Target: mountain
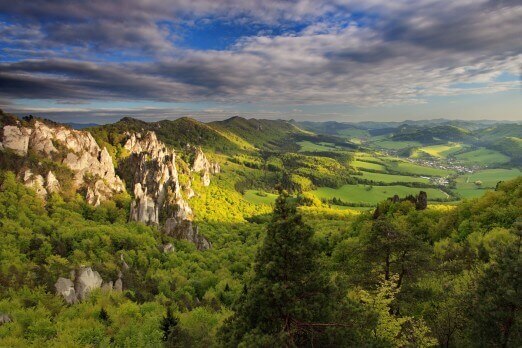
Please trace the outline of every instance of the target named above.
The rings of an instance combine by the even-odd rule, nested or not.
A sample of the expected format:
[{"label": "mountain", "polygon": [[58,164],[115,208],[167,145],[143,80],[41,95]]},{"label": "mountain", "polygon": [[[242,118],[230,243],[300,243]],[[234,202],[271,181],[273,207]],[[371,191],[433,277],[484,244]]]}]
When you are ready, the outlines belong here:
[{"label": "mountain", "polygon": [[259,148],[264,148],[273,149],[283,146],[296,135],[303,135],[308,133],[288,121],[280,120],[271,120],[247,119],[237,116],[235,116],[225,120],[212,122],[207,124],[215,129],[232,133]]},{"label": "mountain", "polygon": [[462,141],[470,137],[471,132],[465,129],[449,125],[445,125],[429,127],[419,127],[407,125],[403,125],[397,129],[391,139],[397,141],[417,141],[423,144],[434,144],[451,141]]}]

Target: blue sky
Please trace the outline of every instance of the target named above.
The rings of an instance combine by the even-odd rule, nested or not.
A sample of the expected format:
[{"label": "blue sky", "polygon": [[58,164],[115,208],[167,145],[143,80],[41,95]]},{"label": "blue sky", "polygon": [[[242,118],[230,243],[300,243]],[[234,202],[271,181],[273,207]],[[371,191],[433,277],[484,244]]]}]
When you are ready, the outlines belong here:
[{"label": "blue sky", "polygon": [[22,115],[29,113],[68,122],[110,122],[127,115],[152,120],[190,116],[205,121],[239,115],[244,117],[349,121],[445,118],[522,120],[522,97],[520,81],[522,59],[522,6],[517,1],[463,0],[451,2],[428,0],[348,0],[269,0],[265,1],[213,0],[144,0],[88,1],[42,0],[10,2],[0,0],[0,108]]}]

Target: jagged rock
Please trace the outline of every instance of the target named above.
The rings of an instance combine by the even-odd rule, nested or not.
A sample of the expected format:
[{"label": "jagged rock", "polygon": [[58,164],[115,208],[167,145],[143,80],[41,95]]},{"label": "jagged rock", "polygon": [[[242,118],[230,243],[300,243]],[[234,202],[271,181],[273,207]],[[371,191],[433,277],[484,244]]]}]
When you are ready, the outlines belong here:
[{"label": "jagged rock", "polygon": [[191,186],[191,182],[190,179],[184,188],[184,192],[187,198],[188,199],[189,199],[195,196],[195,193]]},{"label": "jagged rock", "polygon": [[[106,149],[101,149],[89,132],[73,130],[64,126],[56,125],[51,126],[40,121],[36,120],[31,127],[26,127],[11,125],[3,126],[3,147],[11,150],[20,155],[26,155],[30,151],[65,165],[74,171],[74,180],[78,188],[87,188],[89,203],[96,205],[103,201],[111,198],[114,193],[123,192],[125,188],[122,181],[115,173],[112,159]],[[47,173],[47,181],[51,183],[49,192],[55,192],[60,187],[52,172],[51,178]],[[40,194],[45,194],[42,190]]]},{"label": "jagged rock", "polygon": [[168,230],[168,234],[178,239],[188,240],[194,244],[198,250],[206,250],[212,247],[211,243],[203,236],[199,232],[199,227],[195,225],[192,221],[186,220],[179,222],[171,221],[167,220],[166,225],[166,230]]},{"label": "jagged rock", "polygon": [[123,286],[121,277],[120,277],[115,281],[113,290],[119,292],[121,292],[123,290]]},{"label": "jagged rock", "polygon": [[4,324],[12,322],[12,320],[10,316],[6,314],[2,314],[4,313],[0,314],[0,326]]},{"label": "jagged rock", "polygon": [[101,288],[103,292],[109,292],[113,290],[113,283],[114,282],[110,281],[107,283],[103,283]]},{"label": "jagged rock", "polygon": [[93,270],[89,267],[87,267],[76,271],[75,279],[74,284],[74,288],[77,294],[77,299],[82,300],[87,297],[88,293],[95,289],[100,288],[103,281],[99,273]]},{"label": "jagged rock", "polygon": [[55,284],[56,293],[62,296],[68,304],[72,304],[77,302],[77,295],[74,287],[74,283],[69,279],[61,277],[60,277]]},{"label": "jagged rock", "polygon": [[419,195],[417,196],[416,205],[416,209],[419,210],[425,210],[427,207],[427,193],[424,191],[420,191]]},{"label": "jagged rock", "polygon": [[127,270],[129,269],[129,265],[125,262],[123,255],[124,254],[120,254],[120,259],[122,264],[122,268],[123,270]]},{"label": "jagged rock", "polygon": [[18,155],[23,156],[27,155],[29,146],[29,140],[32,133],[32,129],[28,128],[11,125],[6,125],[3,129],[3,138],[2,140],[3,144],[3,148],[9,149]]},{"label": "jagged rock", "polygon": [[192,153],[193,157],[191,168],[192,171],[201,173],[202,182],[204,186],[208,186],[210,183],[210,173],[215,174],[220,172],[220,167],[218,163],[212,162],[209,161],[200,147],[190,146],[192,145],[187,145],[187,151]]},{"label": "jagged rock", "polygon": [[53,171],[49,171],[46,177],[46,187],[45,185],[46,190],[48,193],[52,193],[59,192],[60,190],[60,184],[55,176],[52,172]]},{"label": "jagged rock", "polygon": [[163,253],[170,253],[175,251],[175,247],[170,243],[169,243],[163,246]]},{"label": "jagged rock", "polygon": [[131,154],[127,160],[126,167],[132,175],[132,182],[134,190],[134,199],[131,204],[130,220],[160,226],[167,235],[175,235],[181,239],[186,239],[194,242],[198,245],[211,245],[205,240],[206,244],[198,240],[205,238],[203,237],[195,238],[192,226],[193,213],[187,201],[183,198],[176,165],[176,156],[173,150],[169,149],[157,139],[155,132],[148,132],[143,135],[139,133],[130,135],[124,146]]},{"label": "jagged rock", "polygon": [[44,186],[44,179],[41,175],[35,174],[33,174],[31,170],[27,169],[24,173],[23,179],[24,185],[31,188],[35,190],[37,195],[43,198],[45,198],[47,194],[47,191]]},{"label": "jagged rock", "polygon": [[204,186],[209,186],[210,184],[210,173],[208,171],[204,171],[202,174],[202,182]]}]

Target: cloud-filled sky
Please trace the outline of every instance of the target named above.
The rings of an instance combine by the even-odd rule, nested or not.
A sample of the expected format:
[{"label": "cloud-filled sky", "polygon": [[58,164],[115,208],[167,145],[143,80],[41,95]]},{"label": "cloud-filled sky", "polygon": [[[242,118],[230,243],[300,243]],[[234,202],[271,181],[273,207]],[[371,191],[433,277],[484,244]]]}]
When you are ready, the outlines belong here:
[{"label": "cloud-filled sky", "polygon": [[115,0],[47,0],[14,1],[0,0],[0,108],[23,115],[29,113],[68,122],[101,123],[112,121],[126,115],[152,120],[190,116],[203,120],[215,120],[237,115],[248,117],[346,121],[444,118],[522,120],[522,3],[517,0],[294,0]]}]

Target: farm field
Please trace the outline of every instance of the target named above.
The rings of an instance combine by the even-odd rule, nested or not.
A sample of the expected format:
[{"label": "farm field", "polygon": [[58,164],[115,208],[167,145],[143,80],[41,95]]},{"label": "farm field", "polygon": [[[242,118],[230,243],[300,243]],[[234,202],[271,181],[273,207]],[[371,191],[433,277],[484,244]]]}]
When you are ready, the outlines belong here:
[{"label": "farm field", "polygon": [[296,143],[300,146],[299,152],[303,152],[330,151],[334,150],[334,152],[337,148],[334,144],[325,142],[314,143],[310,141],[301,141]]},{"label": "farm field", "polygon": [[[499,181],[504,181],[513,179],[522,174],[522,172],[518,169],[487,169],[470,174],[462,175],[457,178],[457,188],[455,191],[463,198],[473,198],[481,196],[489,189],[493,189]],[[474,183],[477,181],[481,181],[482,185],[478,186]]]},{"label": "farm field", "polygon": [[372,146],[385,149],[392,150],[398,150],[407,148],[412,147],[418,147],[422,145],[418,142],[414,141],[400,141],[384,140],[380,140],[382,141],[378,141],[371,143]]},{"label": "farm field", "polygon": [[446,176],[454,173],[454,171],[444,169],[422,166],[414,163],[402,161],[390,161],[387,166],[389,170],[399,172],[403,174],[419,175],[428,176]]},{"label": "farm field", "polygon": [[428,200],[435,199],[443,199],[448,198],[447,194],[440,190],[432,188],[414,188],[397,185],[387,186],[373,186],[369,191],[367,185],[345,185],[337,189],[322,187],[311,192],[321,199],[331,199],[335,197],[349,203],[368,203],[375,204],[392,196],[397,194],[401,197],[411,194],[414,195],[418,194],[420,190],[427,192]]},{"label": "farm field", "polygon": [[386,171],[386,169],[384,165],[373,163],[362,161],[357,159],[351,162],[352,166],[359,169],[368,169],[373,170]]},{"label": "farm field", "polygon": [[497,151],[489,149],[483,148],[479,148],[481,149],[474,150],[460,154],[455,156],[458,160],[472,164],[476,164],[480,165],[489,166],[497,164],[502,164],[507,163],[511,160],[509,157]]},{"label": "farm field", "polygon": [[261,204],[270,205],[274,203],[278,195],[274,194],[268,193],[257,190],[246,190],[244,195],[243,198],[247,201],[254,204]]},{"label": "farm field", "polygon": [[413,182],[424,183],[428,184],[429,180],[425,178],[411,176],[401,175],[387,174],[367,172],[362,171],[363,175],[359,177],[365,179],[370,180],[387,183],[400,182]]},{"label": "farm field", "polygon": [[452,154],[463,149],[463,144],[454,143],[453,144],[437,145],[428,146],[419,148],[418,150],[419,152],[423,152],[431,156],[441,158],[446,158]]}]

